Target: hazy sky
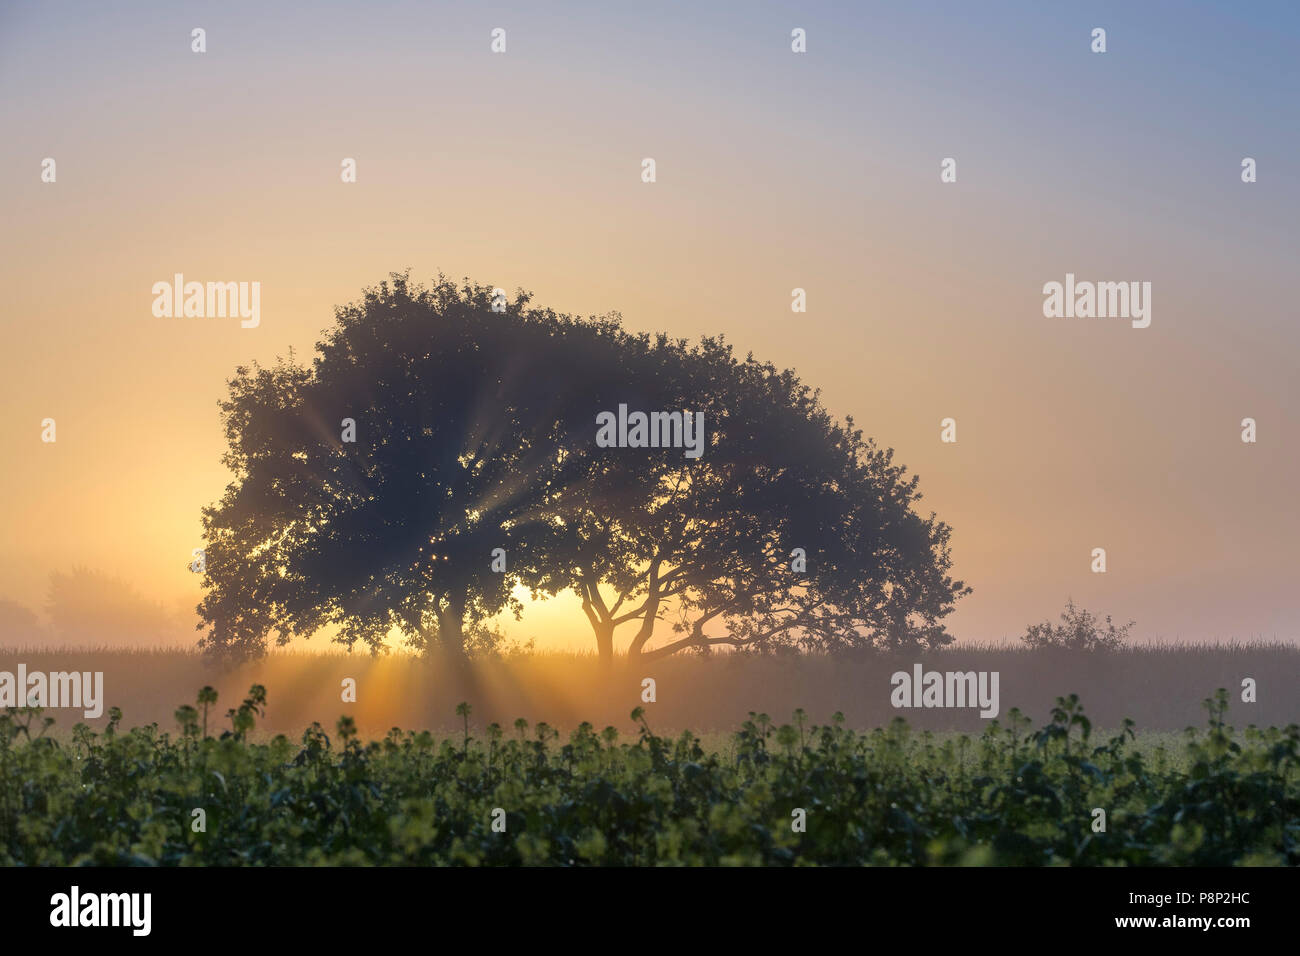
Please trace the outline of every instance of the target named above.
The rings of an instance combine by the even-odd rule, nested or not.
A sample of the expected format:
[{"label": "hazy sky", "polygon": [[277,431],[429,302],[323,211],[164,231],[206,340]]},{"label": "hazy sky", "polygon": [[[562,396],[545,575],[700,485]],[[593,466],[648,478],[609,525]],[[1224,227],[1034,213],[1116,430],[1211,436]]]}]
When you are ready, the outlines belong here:
[{"label": "hazy sky", "polygon": [[[961,639],[1003,639],[1060,610],[1067,598],[1136,625],[1139,638],[1296,637],[1297,399],[1296,221],[1300,220],[1300,134],[1296,122],[1300,14],[1294,4],[1092,3],[631,4],[317,3],[0,3],[0,285],[4,294],[0,494],[0,596],[41,607],[51,572],[82,564],[118,575],[168,605],[198,601],[198,579],[184,568],[199,540],[199,513],[226,485],[217,403],[236,365],[312,348],[337,306],[399,268],[533,290],[537,304],[583,315],[618,310],[631,330],[726,334],[739,350],[792,367],[921,477],[923,504],[952,525],[956,572],[976,589],[948,622]],[[151,285],[180,271],[187,279],[261,282],[261,321],[154,318]],[[1044,317],[1042,286],[1070,272],[1080,279],[1152,282],[1152,322]],[[591,634],[574,604],[534,610],[511,633],[589,647]],[[808,314],[791,314],[792,288],[807,289]],[[1092,548],[1107,548],[1109,572],[1090,572]],[[342,158],[357,159],[358,183],[340,182]],[[1258,420],[1258,443],[1240,441],[1242,418]],[[1258,183],[1241,182],[1242,157],[1258,161]],[[957,443],[940,443],[942,418],[957,420]],[[1106,28],[1108,52],[1090,52],[1092,28]],[[506,53],[489,52],[492,28],[507,30]],[[939,182],[944,157],[957,160],[958,182]],[[790,52],[792,28],[807,30],[807,53]],[[57,419],[57,443],[40,442],[43,418]],[[191,53],[192,28],[206,29],[207,53]],[[657,183],[641,182],[642,158],[657,160]],[[57,183],[41,183],[43,158],[57,160]]]}]

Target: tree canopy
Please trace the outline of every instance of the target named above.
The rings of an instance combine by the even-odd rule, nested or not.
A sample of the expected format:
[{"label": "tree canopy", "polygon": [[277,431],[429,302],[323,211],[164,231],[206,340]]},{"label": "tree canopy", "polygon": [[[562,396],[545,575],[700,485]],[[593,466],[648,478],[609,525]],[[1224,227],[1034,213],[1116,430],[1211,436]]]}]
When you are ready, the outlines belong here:
[{"label": "tree canopy", "polygon": [[[531,307],[527,292],[510,300],[489,287],[440,279],[426,288],[397,273],[336,313],[309,366],[289,358],[237,369],[221,408],[233,478],[220,502],[204,509],[206,594],[199,608],[207,650],[233,659],[259,655],[272,635],[279,644],[333,625],[342,643],[379,649],[395,631],[414,647],[462,656],[474,630],[501,612],[521,613],[520,587],[539,597],[575,590],[603,660],[613,660],[617,635],[627,633],[631,658],[725,645],[761,648],[783,643],[812,647],[937,645],[949,640],[940,622],[968,587],[950,578],[949,527],[914,511],[918,483],[848,420],[837,423],[793,372],[735,354],[724,340],[705,337],[697,343],[624,331],[617,316],[581,319]],[[597,442],[598,423],[618,409],[661,413],[662,441]],[[680,426],[701,413],[705,433],[698,455],[685,453]],[[652,644],[664,623],[672,633],[665,644]]]}]

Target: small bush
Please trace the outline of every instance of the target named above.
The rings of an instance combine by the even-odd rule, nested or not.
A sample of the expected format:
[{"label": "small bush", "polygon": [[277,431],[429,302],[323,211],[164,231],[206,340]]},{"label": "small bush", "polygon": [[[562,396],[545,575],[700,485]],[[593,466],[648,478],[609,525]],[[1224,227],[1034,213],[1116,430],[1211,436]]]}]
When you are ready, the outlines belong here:
[{"label": "small bush", "polygon": [[1107,651],[1119,649],[1128,643],[1129,630],[1135,622],[1131,621],[1122,627],[1114,625],[1110,616],[1106,615],[1104,627],[1094,614],[1086,609],[1076,608],[1071,598],[1067,603],[1065,611],[1061,615],[1061,623],[1054,625],[1048,621],[1030,626],[1021,640],[1031,648],[1054,647],[1085,651]]}]

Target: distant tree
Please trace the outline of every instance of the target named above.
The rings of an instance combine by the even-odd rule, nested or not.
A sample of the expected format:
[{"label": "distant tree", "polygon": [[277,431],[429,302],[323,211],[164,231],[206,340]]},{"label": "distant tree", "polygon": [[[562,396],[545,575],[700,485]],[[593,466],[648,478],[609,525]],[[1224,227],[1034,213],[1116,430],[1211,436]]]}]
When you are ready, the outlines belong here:
[{"label": "distant tree", "polygon": [[1053,624],[1049,621],[1029,626],[1027,631],[1020,639],[1031,648],[1054,647],[1085,651],[1106,651],[1118,649],[1128,642],[1129,630],[1136,623],[1132,621],[1122,626],[1113,625],[1110,614],[1106,616],[1104,627],[1094,614],[1087,610],[1076,608],[1071,598],[1060,618],[1061,623]]},{"label": "distant tree", "polygon": [[105,572],[78,566],[67,572],[53,572],[50,577],[47,610],[53,642],[63,645],[101,646],[108,645],[174,644],[183,632],[181,623],[174,614],[160,603],[144,597],[128,582]]}]

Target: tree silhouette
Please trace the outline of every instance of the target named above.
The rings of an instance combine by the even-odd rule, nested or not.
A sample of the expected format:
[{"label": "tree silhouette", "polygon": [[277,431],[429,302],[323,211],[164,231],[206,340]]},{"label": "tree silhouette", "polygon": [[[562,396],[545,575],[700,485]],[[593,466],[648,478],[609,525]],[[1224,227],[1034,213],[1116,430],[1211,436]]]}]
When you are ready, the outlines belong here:
[{"label": "tree silhouette", "polygon": [[[341,643],[380,649],[395,630],[413,646],[464,658],[467,639],[501,611],[521,612],[517,588],[538,596],[576,590],[604,662],[613,661],[615,631],[630,626],[630,658],[654,657],[689,648],[940,644],[949,640],[938,622],[968,588],[949,577],[948,526],[913,513],[917,482],[848,422],[837,424],[793,372],[735,355],[721,339],[684,340],[628,334],[616,317],[579,319],[529,307],[526,292],[510,303],[487,287],[440,280],[426,289],[397,274],[337,313],[310,367],[284,358],[271,367],[239,368],[221,407],[234,479],[220,502],[205,510],[204,648],[235,659],[260,654],[273,631],[279,644],[333,625]],[[690,458],[683,447],[599,447],[596,418],[621,406],[642,412],[704,413],[704,454]],[[672,640],[652,648],[657,625],[675,615]],[[806,567],[791,566],[796,547],[806,553]]]}]

